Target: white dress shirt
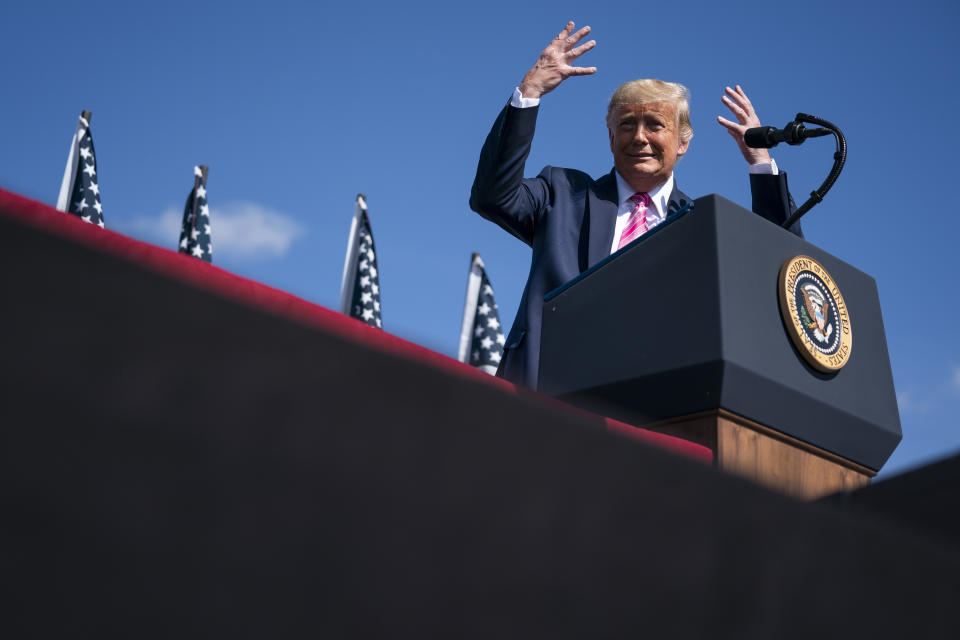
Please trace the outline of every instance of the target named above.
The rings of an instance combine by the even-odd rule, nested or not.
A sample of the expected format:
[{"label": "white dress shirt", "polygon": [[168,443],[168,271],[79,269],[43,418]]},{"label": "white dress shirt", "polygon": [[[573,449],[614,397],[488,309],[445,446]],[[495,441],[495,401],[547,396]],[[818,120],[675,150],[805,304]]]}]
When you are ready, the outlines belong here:
[{"label": "white dress shirt", "polygon": [[[630,199],[636,192],[619,173],[615,172],[617,184],[619,206],[610,254],[617,251],[622,233],[636,205]],[[646,219],[647,231],[661,223],[665,218],[668,210],[669,198],[674,186],[674,180],[672,172],[665,183],[647,193],[652,201],[652,205],[646,209]]]}]

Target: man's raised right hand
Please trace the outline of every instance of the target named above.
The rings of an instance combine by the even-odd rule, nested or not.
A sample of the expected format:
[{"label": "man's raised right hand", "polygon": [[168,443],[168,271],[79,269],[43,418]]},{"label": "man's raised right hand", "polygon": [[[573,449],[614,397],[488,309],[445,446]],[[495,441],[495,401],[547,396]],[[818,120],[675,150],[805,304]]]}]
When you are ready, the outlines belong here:
[{"label": "man's raised right hand", "polygon": [[591,31],[587,25],[574,33],[575,25],[571,20],[542,52],[534,66],[525,76],[519,87],[523,98],[539,98],[553,90],[568,77],[594,74],[597,67],[574,67],[569,64],[578,57],[596,46],[596,42],[591,40],[579,46],[574,46]]}]

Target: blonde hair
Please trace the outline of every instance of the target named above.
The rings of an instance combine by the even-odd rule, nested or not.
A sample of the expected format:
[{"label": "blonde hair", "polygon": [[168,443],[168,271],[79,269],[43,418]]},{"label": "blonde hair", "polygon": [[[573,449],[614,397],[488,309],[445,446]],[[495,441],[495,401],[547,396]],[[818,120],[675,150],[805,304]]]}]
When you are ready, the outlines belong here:
[{"label": "blonde hair", "polygon": [[675,108],[679,140],[684,143],[689,142],[693,136],[693,130],[690,121],[690,110],[689,106],[690,94],[689,90],[680,83],[668,82],[657,79],[639,79],[622,83],[614,92],[609,102],[606,120],[608,128],[613,128],[615,114],[618,107],[656,102],[668,102],[673,104]]}]

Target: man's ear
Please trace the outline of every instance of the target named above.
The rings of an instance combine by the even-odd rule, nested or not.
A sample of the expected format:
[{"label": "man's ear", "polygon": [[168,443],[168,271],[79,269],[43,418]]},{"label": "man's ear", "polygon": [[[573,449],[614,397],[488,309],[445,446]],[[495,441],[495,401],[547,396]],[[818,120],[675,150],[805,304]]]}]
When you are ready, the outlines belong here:
[{"label": "man's ear", "polygon": [[690,140],[679,143],[678,148],[677,156],[680,157],[686,153],[688,149],[690,144]]},{"label": "man's ear", "polygon": [[614,135],[612,130],[609,126],[608,128],[608,134],[610,149],[612,153],[613,150]]}]

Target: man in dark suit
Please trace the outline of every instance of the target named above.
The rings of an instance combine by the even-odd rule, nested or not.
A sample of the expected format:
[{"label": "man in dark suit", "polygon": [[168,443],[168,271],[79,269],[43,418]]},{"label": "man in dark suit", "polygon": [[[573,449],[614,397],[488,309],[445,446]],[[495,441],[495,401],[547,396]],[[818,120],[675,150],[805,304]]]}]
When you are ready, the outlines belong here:
[{"label": "man in dark suit", "polygon": [[[574,67],[569,64],[596,44],[592,41],[576,45],[591,30],[587,26],[575,32],[571,21],[542,53],[496,121],[483,146],[470,199],[471,208],[533,247],[531,268],[514,323],[507,339],[497,375],[534,389],[537,385],[543,296],[642,235],[691,199],[676,187],[672,169],[688,148],[693,134],[689,118],[689,93],[682,85],[654,80],[634,80],[618,87],[608,106],[607,126],[615,168],[597,181],[581,171],[546,166],[536,178],[526,179],[522,175],[533,137],[540,97],[556,88],[565,78],[595,73],[595,67]],[[754,212],[780,225],[795,208],[787,188],[785,173],[780,173],[766,150],[750,149],[743,141],[744,131],[761,123],[742,88],[727,88],[722,99],[737,119],[737,123],[718,116],[718,122],[732,134],[749,165]],[[798,224],[790,230],[801,234]]]}]

